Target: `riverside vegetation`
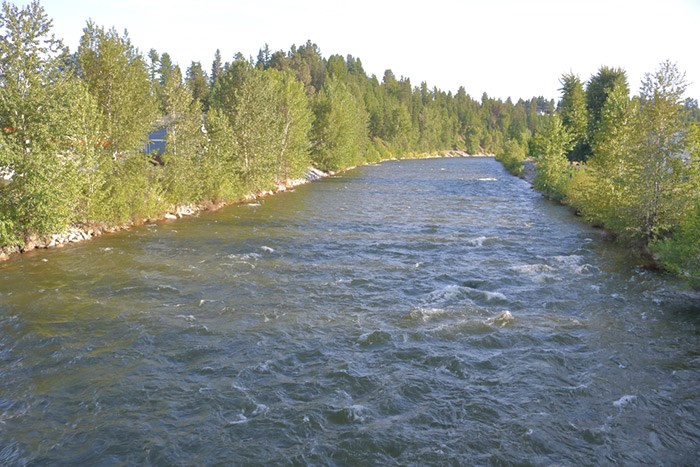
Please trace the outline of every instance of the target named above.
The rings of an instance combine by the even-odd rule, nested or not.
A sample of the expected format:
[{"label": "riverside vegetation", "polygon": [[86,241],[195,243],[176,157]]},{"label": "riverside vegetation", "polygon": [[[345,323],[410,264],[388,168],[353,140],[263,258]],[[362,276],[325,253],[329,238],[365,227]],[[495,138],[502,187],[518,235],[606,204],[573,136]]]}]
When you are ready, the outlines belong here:
[{"label": "riverside vegetation", "polygon": [[[38,1],[21,8],[4,1],[0,18],[0,170],[4,180],[0,189],[0,256],[39,245],[52,245],[59,232],[95,232],[158,217],[184,206],[218,205],[242,199],[248,194],[263,192],[302,176],[310,166],[325,171],[335,171],[369,162],[456,149],[473,153],[496,152],[507,138],[524,144],[555,104],[540,97],[515,103],[482,96],[478,102],[461,89],[454,95],[422,83],[414,88],[408,78],[398,78],[388,69],[381,80],[364,72],[360,59],[335,55],[324,59],[316,45],[310,42],[285,52],[262,48],[256,60],[238,54],[226,63],[217,49],[209,74],[198,61],[191,63],[184,74],[167,54],[151,50],[144,57],[124,34],[87,22],[77,51],[71,52],[51,32],[52,23]],[[164,128],[167,141],[163,154],[147,153],[144,149],[150,131]]]},{"label": "riverside vegetation", "polygon": [[[4,1],[0,17],[0,213],[0,256],[32,247],[40,238],[45,246],[60,232],[97,232],[184,210],[183,206],[219,205],[272,189],[303,176],[310,166],[327,172],[371,162],[457,149],[472,153],[493,153],[512,172],[518,174],[527,155],[534,157],[537,167],[535,186],[549,196],[572,205],[584,217],[655,256],[661,266],[700,285],[699,134],[697,101],[682,99],[685,83],[674,66],[667,63],[646,78],[640,96],[630,99],[625,72],[604,67],[584,88],[578,76],[564,75],[560,106],[541,97],[503,101],[484,95],[476,101],[461,87],[455,95],[421,83],[414,87],[408,78],[398,78],[388,69],[381,79],[366,74],[358,57],[334,55],[324,59],[317,45],[310,42],[285,52],[261,48],[256,60],[239,54],[225,63],[217,49],[208,74],[200,62],[192,62],[183,74],[167,53],[138,51],[124,34],[87,22],[77,51],[72,52],[51,34],[51,21],[38,1],[22,7]],[[167,143],[161,155],[144,151],[150,131],[165,129]]]},{"label": "riverside vegetation", "polygon": [[647,74],[641,84],[640,95],[630,98],[626,73],[621,69],[603,67],[584,85],[578,76],[566,73],[561,79],[562,95],[557,110],[542,126],[526,147],[513,140],[506,141],[497,157],[513,174],[520,174],[529,155],[537,167],[533,185],[549,197],[571,206],[588,221],[609,231],[618,240],[635,248],[654,261],[654,265],[681,276],[696,288],[700,288],[700,123],[700,113],[696,99],[683,98],[687,83],[684,76],[673,63],[663,62],[655,72]]}]

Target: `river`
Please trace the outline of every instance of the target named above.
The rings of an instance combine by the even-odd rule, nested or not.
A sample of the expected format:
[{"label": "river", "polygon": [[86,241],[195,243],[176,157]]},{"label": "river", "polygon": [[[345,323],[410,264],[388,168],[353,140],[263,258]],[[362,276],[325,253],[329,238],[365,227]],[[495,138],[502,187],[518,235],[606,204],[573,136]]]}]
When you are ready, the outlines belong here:
[{"label": "river", "polygon": [[700,450],[700,314],[698,298],[673,279],[636,267],[627,250],[604,240],[601,232],[585,225],[566,208],[547,201],[488,157],[387,162],[364,167],[253,203],[113,234],[60,250],[32,252],[0,265],[0,464],[126,465],[131,464],[497,465],[695,464]]}]

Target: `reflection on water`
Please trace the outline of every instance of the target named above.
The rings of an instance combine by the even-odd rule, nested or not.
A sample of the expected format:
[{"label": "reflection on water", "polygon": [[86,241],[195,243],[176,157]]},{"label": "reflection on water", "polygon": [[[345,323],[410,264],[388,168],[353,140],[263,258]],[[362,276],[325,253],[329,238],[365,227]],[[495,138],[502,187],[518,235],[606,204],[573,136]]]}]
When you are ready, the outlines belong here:
[{"label": "reflection on water", "polygon": [[35,252],[0,266],[0,461],[4,464],[238,463],[347,464],[505,464],[694,463],[700,443],[698,299],[673,280],[635,267],[625,250],[601,240],[601,234],[579,222],[567,209],[549,203],[490,159],[446,159],[396,162],[364,168],[264,200],[259,206],[235,206],[216,212],[111,235],[63,250]]}]

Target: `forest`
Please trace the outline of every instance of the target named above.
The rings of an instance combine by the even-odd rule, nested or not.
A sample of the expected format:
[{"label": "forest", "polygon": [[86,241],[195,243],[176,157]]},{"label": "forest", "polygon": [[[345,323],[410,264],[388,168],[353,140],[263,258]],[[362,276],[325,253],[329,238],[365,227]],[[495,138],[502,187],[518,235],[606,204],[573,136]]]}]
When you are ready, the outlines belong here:
[{"label": "forest", "polygon": [[[210,67],[194,61],[183,71],[165,51],[140,52],[131,42],[128,33],[86,22],[77,50],[72,51],[51,33],[52,22],[38,0],[22,8],[4,1],[0,17],[0,244],[3,254],[23,250],[34,240],[77,226],[120,226],[155,218],[181,205],[223,205],[302,176],[310,166],[329,172],[396,157],[415,157],[454,149],[495,155],[511,172],[519,174],[527,157],[538,168],[534,186],[550,197],[573,207],[581,216],[644,253],[663,268],[700,285],[700,152],[697,101],[684,98],[685,82],[681,72],[668,62],[646,77],[639,96],[630,97],[626,74],[620,69],[603,67],[586,84],[573,74],[563,75],[560,102],[539,97],[516,101],[490,98],[486,93],[476,100],[462,87],[454,94],[385,71],[381,79],[364,71],[361,60],[350,55],[324,57],[319,47],[310,41],[285,51],[262,47],[255,59],[238,54],[226,60],[217,49]],[[166,141],[163,151],[148,151],[149,133],[163,130]]]},{"label": "forest", "polygon": [[[179,205],[231,202],[303,175],[310,165],[327,172],[395,157],[409,157],[449,149],[460,149],[473,153],[494,153],[509,139],[524,145],[546,116],[554,111],[554,102],[537,97],[515,103],[483,96],[477,101],[460,88],[455,95],[422,82],[418,87],[387,69],[381,79],[367,75],[359,58],[335,55],[325,58],[313,42],[273,52],[265,45],[255,59],[238,54],[226,61],[217,49],[210,68],[193,61],[183,73],[166,52],[151,50],[145,55],[135,48],[126,34],[87,22],[77,50],[71,51],[51,33],[52,22],[38,1],[21,8],[4,1],[0,18],[0,129],[0,168],[5,182],[0,186],[0,245],[7,251],[22,250],[30,239],[61,232],[69,226],[122,225],[160,215]],[[167,140],[163,153],[146,152],[149,133],[164,128]]]}]

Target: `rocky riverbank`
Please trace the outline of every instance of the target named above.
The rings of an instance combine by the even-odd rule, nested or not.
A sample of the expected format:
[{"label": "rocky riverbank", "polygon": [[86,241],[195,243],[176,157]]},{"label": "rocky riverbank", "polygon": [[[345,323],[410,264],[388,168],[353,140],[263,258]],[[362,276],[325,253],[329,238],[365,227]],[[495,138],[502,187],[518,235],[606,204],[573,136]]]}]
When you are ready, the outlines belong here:
[{"label": "rocky riverbank", "polygon": [[23,246],[4,247],[0,249],[0,261],[4,261],[15,255],[38,249],[61,248],[67,245],[82,242],[101,235],[127,229],[137,225],[166,220],[173,220],[187,216],[191,216],[203,211],[217,210],[229,204],[234,204],[238,202],[248,202],[292,189],[296,187],[335,174],[331,172],[325,172],[309,166],[304,178],[290,179],[271,190],[264,191],[247,195],[243,198],[233,203],[208,203],[177,206],[158,217],[132,221],[124,224],[112,226],[95,224],[85,225],[72,225],[62,232],[40,237],[36,235],[32,235],[25,237]]},{"label": "rocky riverbank", "polygon": [[519,177],[523,179],[532,185],[534,181],[536,174],[536,170],[535,163],[530,159],[526,159],[523,163],[523,169],[519,176]]}]

